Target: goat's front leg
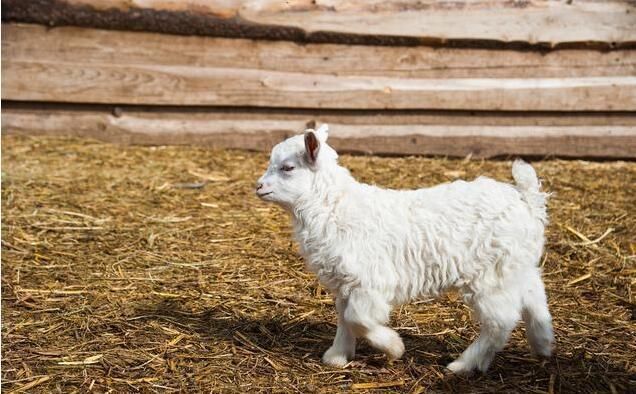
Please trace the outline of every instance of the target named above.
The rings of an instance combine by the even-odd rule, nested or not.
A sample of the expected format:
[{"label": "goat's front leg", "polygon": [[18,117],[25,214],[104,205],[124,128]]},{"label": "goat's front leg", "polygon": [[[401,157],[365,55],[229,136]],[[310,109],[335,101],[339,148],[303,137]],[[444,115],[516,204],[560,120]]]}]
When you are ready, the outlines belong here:
[{"label": "goat's front leg", "polygon": [[355,354],[356,338],[351,329],[344,319],[344,313],[347,304],[347,300],[337,296],[336,301],[336,307],[338,314],[338,324],[335,338],[332,345],[324,354],[322,359],[325,364],[338,367],[342,367],[348,363],[353,358]]},{"label": "goat's front leg", "polygon": [[399,334],[387,326],[391,309],[391,305],[387,302],[381,294],[371,289],[360,289],[355,289],[350,293],[344,315],[344,319],[347,323],[355,336],[366,338],[372,346],[386,354],[390,360],[398,359],[403,355],[405,348]]}]

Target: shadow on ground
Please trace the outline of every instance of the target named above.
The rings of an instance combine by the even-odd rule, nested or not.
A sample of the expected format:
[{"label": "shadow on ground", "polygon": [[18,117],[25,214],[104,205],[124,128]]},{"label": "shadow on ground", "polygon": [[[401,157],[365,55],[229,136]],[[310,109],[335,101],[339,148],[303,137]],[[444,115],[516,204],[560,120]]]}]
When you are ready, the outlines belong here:
[{"label": "shadow on ground", "polygon": [[[475,373],[470,376],[454,376],[443,367],[458,355],[449,348],[448,342],[437,337],[421,336],[400,332],[407,350],[403,359],[395,362],[434,370],[438,378],[421,384],[429,390],[447,392],[484,392],[483,387],[504,387],[517,392],[527,392],[527,385],[506,384],[518,380],[520,375],[531,379],[528,383],[546,387],[552,392],[581,392],[581,384],[585,383],[590,392],[633,392],[636,387],[634,379],[625,379],[627,370],[608,363],[606,359],[588,356],[583,350],[570,354],[560,354],[557,349],[554,356],[549,359],[543,359],[532,356],[526,343],[510,344],[498,355],[487,374]],[[221,342],[229,343],[248,352],[270,356],[274,362],[280,361],[282,365],[293,363],[319,363],[321,355],[331,344],[336,328],[334,324],[309,319],[300,321],[276,314],[260,319],[233,316],[223,307],[212,308],[201,313],[192,313],[183,309],[179,302],[168,300],[136,312],[158,322],[170,322],[199,335],[202,341]],[[355,360],[346,368],[354,371],[376,369],[381,372],[392,367],[386,358],[363,341],[359,341]]]}]

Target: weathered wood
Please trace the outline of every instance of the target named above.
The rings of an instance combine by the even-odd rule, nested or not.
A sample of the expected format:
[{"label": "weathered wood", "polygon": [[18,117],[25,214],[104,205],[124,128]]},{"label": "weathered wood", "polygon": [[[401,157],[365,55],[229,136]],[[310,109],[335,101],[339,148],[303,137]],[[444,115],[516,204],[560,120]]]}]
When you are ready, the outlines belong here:
[{"label": "weathered wood", "polygon": [[48,30],[38,26],[10,25],[3,27],[2,99],[34,101],[171,105],[204,105],[360,109],[459,109],[482,110],[636,110],[636,51],[619,51],[604,53],[592,51],[557,51],[543,57],[539,53],[483,50],[446,50],[312,44],[303,46],[291,43],[192,37],[179,37],[145,33],[103,31],[90,29],[64,28]]},{"label": "weathered wood", "polygon": [[601,43],[608,47],[636,43],[636,5],[630,0],[587,0],[565,1],[543,0],[522,1],[492,0],[441,2],[430,0],[380,1],[347,0],[343,1],[324,0],[266,1],[212,0],[208,1],[196,0],[171,1],[159,0],[2,0],[3,20],[41,23],[48,25],[76,25],[92,27],[156,31],[170,33],[220,35],[228,37],[246,37],[326,42],[330,41],[354,43],[467,43],[481,42],[541,44],[550,47],[573,43]]},{"label": "weathered wood", "polygon": [[256,69],[310,74],[315,73],[339,76],[378,76],[408,78],[562,78],[608,76],[636,76],[636,50],[605,51],[587,50],[562,50],[547,52],[418,47],[398,47],[321,44],[302,45],[290,42],[174,36],[125,32],[114,33],[107,30],[74,28],[48,28],[36,25],[4,24],[2,28],[3,40],[3,54],[14,60],[28,60],[38,57],[55,61],[81,61],[131,64]]},{"label": "weathered wood", "polygon": [[301,131],[311,122],[327,122],[331,126],[330,143],[341,152],[384,154],[409,154],[490,157],[514,155],[531,156],[636,158],[636,114],[604,115],[581,114],[577,116],[512,114],[426,113],[390,115],[382,114],[325,112],[308,113],[245,110],[181,111],[174,109],[166,111],[125,108],[114,111],[102,108],[79,110],[48,108],[37,109],[5,107],[2,114],[2,132],[12,134],[45,134],[90,137],[111,142],[148,145],[187,144],[226,148],[238,148],[268,151],[274,144]]}]

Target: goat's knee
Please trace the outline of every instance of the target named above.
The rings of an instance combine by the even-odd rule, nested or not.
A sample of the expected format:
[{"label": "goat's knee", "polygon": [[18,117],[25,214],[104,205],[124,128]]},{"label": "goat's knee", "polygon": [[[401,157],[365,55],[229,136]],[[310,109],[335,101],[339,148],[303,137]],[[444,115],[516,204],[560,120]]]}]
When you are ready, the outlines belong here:
[{"label": "goat's knee", "polygon": [[385,326],[378,325],[370,329],[367,334],[366,338],[372,346],[386,354],[389,359],[392,360],[399,359],[403,354],[405,350],[404,344],[398,333],[392,329]]}]

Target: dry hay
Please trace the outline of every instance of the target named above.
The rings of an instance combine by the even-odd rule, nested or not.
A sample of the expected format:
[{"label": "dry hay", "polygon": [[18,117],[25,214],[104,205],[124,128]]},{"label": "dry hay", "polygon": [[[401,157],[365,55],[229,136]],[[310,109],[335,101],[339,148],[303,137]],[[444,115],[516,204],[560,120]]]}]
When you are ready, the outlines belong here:
[{"label": "dry hay", "polygon": [[[289,219],[280,209],[254,197],[253,183],[266,165],[266,154],[178,147],[121,147],[85,140],[4,136],[2,148],[2,341],[2,389],[38,392],[137,392],[336,392],[350,389],[407,392],[440,391],[473,392],[624,392],[636,390],[636,331],[633,287],[635,283],[635,198],[636,163],[614,162],[598,163],[550,160],[535,164],[547,190],[555,193],[550,202],[551,219],[544,268],[558,344],[555,357],[544,362],[530,355],[520,327],[487,374],[466,379],[444,375],[443,365],[461,352],[477,334],[468,310],[452,294],[438,301],[422,301],[396,310],[393,323],[405,340],[407,351],[404,358],[391,364],[363,343],[354,362],[344,369],[327,368],[318,361],[335,333],[335,315],[332,300],[304,268],[290,239]],[[510,180],[510,162],[415,158],[345,157],[341,159],[359,179],[387,186],[410,188],[484,174],[503,180]]]}]

